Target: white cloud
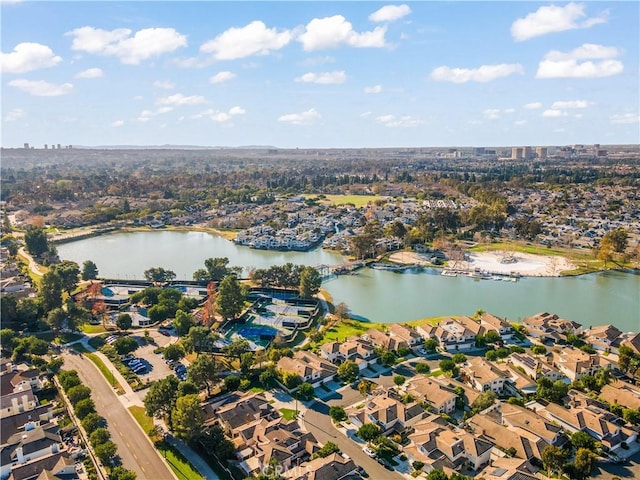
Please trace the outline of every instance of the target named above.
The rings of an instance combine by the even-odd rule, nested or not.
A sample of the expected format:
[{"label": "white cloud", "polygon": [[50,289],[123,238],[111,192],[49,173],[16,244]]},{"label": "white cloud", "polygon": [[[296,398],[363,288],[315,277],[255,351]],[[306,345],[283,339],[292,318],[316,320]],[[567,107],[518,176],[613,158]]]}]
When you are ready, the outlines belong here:
[{"label": "white cloud", "polygon": [[410,116],[405,116],[397,117],[394,115],[390,114],[376,117],[375,121],[387,127],[393,128],[397,127],[404,128],[411,127],[415,127],[424,123],[423,121],[417,118]]},{"label": "white cloud", "polygon": [[608,17],[608,11],[603,11],[596,17],[586,18],[585,8],[585,4],[572,2],[563,7],[552,5],[540,7],[537,11],[529,14],[526,17],[517,19],[511,26],[511,34],[516,41],[522,41],[550,33],[576,29],[589,28],[594,25],[606,22]]},{"label": "white cloud", "polygon": [[584,100],[574,100],[572,101],[557,101],[552,104],[551,109],[575,109],[586,108],[594,103]]},{"label": "white cloud", "polygon": [[14,108],[8,112],[4,118],[5,123],[6,122],[13,122],[18,120],[26,116],[26,111],[22,109],[18,108]]},{"label": "white cloud", "polygon": [[366,112],[364,112],[360,114],[361,119],[362,118],[366,118],[372,115],[372,112],[368,111]]},{"label": "white cloud", "polygon": [[90,68],[88,69],[80,72],[75,75],[75,78],[91,79],[96,78],[102,77],[104,74],[102,69],[98,68]]},{"label": "white cloud", "polygon": [[226,122],[232,119],[234,116],[243,115],[247,112],[245,109],[239,106],[234,106],[226,112],[213,109],[208,109],[198,114],[193,116],[192,118],[197,119],[201,118],[206,117],[215,122],[222,123]]},{"label": "white cloud", "polygon": [[232,72],[228,71],[221,71],[209,78],[209,82],[212,84],[219,84],[230,80],[236,77],[236,74]]},{"label": "white cloud", "polygon": [[169,105],[173,106],[196,105],[201,104],[206,102],[205,97],[197,95],[186,96],[181,93],[177,93],[166,97],[161,97],[157,99],[155,103],[158,105]]},{"label": "white cloud", "polygon": [[561,110],[555,109],[546,109],[542,114],[543,117],[552,118],[557,118],[569,115],[567,113],[567,112]]},{"label": "white cloud", "polygon": [[304,33],[299,35],[298,39],[303,45],[304,51],[310,51],[334,48],[343,45],[362,48],[369,47],[375,47],[379,48],[385,46],[385,39],[386,27],[377,27],[371,31],[359,33],[353,30],[352,24],[339,14],[334,16],[322,18],[315,18],[306,25]]},{"label": "white cloud", "polygon": [[123,126],[125,122],[122,120],[117,120],[111,123],[111,127],[117,128]]},{"label": "white cloud", "polygon": [[640,122],[640,116],[636,113],[625,113],[623,114],[615,114],[610,117],[610,122],[613,124],[631,124]]},{"label": "white cloud", "polygon": [[368,94],[377,94],[382,92],[382,86],[380,85],[376,85],[374,86],[366,87],[364,88],[364,92]]},{"label": "white cloud", "polygon": [[157,88],[170,90],[175,88],[175,84],[173,82],[169,81],[158,81],[160,80],[153,82],[153,86]]},{"label": "white cloud", "polygon": [[292,32],[288,30],[278,32],[276,28],[269,29],[262,21],[254,21],[244,27],[240,28],[231,28],[201,46],[200,51],[204,53],[212,53],[217,60],[228,60],[248,57],[254,55],[267,55],[286,46],[293,38]]},{"label": "white cloud", "polygon": [[515,109],[513,108],[508,108],[504,110],[504,113],[511,114],[515,112]]},{"label": "white cloud", "polygon": [[613,76],[622,73],[624,69],[622,62],[613,59],[622,53],[619,48],[593,44],[584,44],[569,52],[552,51],[548,52],[540,63],[535,78],[593,78]]},{"label": "white cloud", "polygon": [[59,85],[54,84],[44,81],[35,81],[23,79],[17,79],[9,82],[9,85],[17,88],[33,96],[59,96],[69,94],[72,90],[74,86],[70,83],[66,83]]},{"label": "white cloud", "polygon": [[335,71],[333,72],[328,72],[316,73],[310,72],[303,75],[294,79],[297,82],[311,83],[324,84],[340,84],[345,83],[346,79],[345,71]]},{"label": "white cloud", "polygon": [[157,109],[155,111],[146,109],[141,112],[137,119],[139,122],[144,123],[148,122],[152,118],[159,115],[171,112],[174,108],[170,106],[165,106]]},{"label": "white cloud", "polygon": [[61,57],[55,55],[50,47],[37,43],[25,42],[17,45],[11,53],[1,53],[0,60],[0,71],[3,73],[24,73],[33,71],[38,69],[51,67],[56,65],[62,61]]},{"label": "white cloud", "polygon": [[315,108],[312,108],[304,112],[288,114],[280,116],[278,119],[278,121],[289,123],[295,125],[309,125],[313,123],[313,122],[322,118]]},{"label": "white cloud", "polygon": [[492,120],[499,119],[500,117],[501,110],[499,109],[485,109],[483,112],[484,117],[487,119]]},{"label": "white cloud", "polygon": [[399,19],[411,13],[411,10],[409,6],[405,4],[401,5],[388,5],[381,8],[372,14],[368,17],[370,21],[377,22],[391,22]]},{"label": "white cloud", "polygon": [[517,126],[523,126],[527,124],[527,120],[518,120],[513,123]]},{"label": "white cloud", "polygon": [[72,49],[89,53],[118,57],[123,64],[137,65],[143,60],[175,51],[179,48],[187,46],[187,37],[181,34],[172,28],[153,28],[141,29],[131,36],[132,32],[130,29],[121,28],[110,31],[85,26],[66,33],[65,35],[73,37]]},{"label": "white cloud", "polygon": [[487,82],[491,81],[514,74],[523,74],[524,70],[521,64],[497,64],[495,65],[483,65],[478,68],[473,69],[463,68],[451,68],[447,66],[441,66],[434,69],[431,74],[432,79],[438,81],[447,81],[455,83],[465,83],[470,81],[481,82]]},{"label": "white cloud", "polygon": [[532,102],[524,105],[523,106],[524,109],[535,110],[533,109],[538,109],[542,107],[542,103],[540,102]]}]

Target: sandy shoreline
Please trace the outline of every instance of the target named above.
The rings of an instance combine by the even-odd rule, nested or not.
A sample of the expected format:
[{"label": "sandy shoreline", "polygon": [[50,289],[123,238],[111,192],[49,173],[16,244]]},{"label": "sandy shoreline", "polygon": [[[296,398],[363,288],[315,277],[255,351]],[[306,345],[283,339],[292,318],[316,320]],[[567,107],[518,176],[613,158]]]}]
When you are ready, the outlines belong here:
[{"label": "sandy shoreline", "polygon": [[[516,273],[522,276],[533,277],[552,277],[559,276],[564,271],[571,270],[578,268],[565,257],[553,255],[539,255],[517,252],[510,252],[507,256],[506,252],[492,251],[490,252],[473,252],[467,254],[468,261],[458,263],[457,268],[473,271],[477,269],[491,273],[502,274]],[[429,255],[412,252],[398,252],[390,255],[390,260],[396,263],[409,264],[430,265]],[[501,263],[508,256],[512,256],[515,261],[511,263]],[[453,266],[453,262],[449,262],[449,267]]]}]

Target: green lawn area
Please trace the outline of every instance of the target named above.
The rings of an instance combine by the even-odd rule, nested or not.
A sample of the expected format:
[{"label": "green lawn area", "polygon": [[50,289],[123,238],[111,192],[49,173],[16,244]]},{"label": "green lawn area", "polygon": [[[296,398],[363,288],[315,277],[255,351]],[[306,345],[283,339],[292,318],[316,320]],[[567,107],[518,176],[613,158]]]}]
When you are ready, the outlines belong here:
[{"label": "green lawn area", "polygon": [[164,442],[156,442],[156,447],[162,456],[165,458],[167,463],[180,480],[204,480],[204,478],[179,451],[170,445]]},{"label": "green lawn area", "polygon": [[[318,199],[321,201],[327,201],[332,204],[335,205],[354,204],[356,208],[359,208],[366,205],[370,202],[384,198],[379,196],[373,195],[324,195],[325,199]],[[318,198],[318,195],[305,195],[305,198]]]},{"label": "green lawn area", "polygon": [[279,409],[279,410],[284,418],[287,420],[292,420],[296,418],[296,411],[292,409],[283,408]]},{"label": "green lawn area", "polygon": [[90,334],[105,333],[106,329],[101,325],[97,325],[85,324],[81,326],[81,330],[86,334]]},{"label": "green lawn area", "polygon": [[69,347],[76,351],[82,353],[89,353],[89,352],[83,344],[78,342],[78,343],[73,344]]},{"label": "green lawn area", "polygon": [[428,325],[437,326],[439,322],[447,318],[456,318],[456,316],[440,316],[436,317],[426,317],[421,319],[405,322],[409,325],[414,326],[418,326],[428,324]]},{"label": "green lawn area", "polygon": [[97,367],[105,378],[116,390],[119,395],[124,394],[124,390],[118,381],[113,374],[109,369],[99,357],[93,353],[84,353],[84,355],[92,361]]},{"label": "green lawn area", "polygon": [[339,322],[324,332],[324,337],[322,341],[317,344],[321,344],[334,341],[342,341],[352,335],[361,335],[371,328],[375,328],[381,330],[383,329],[384,324],[378,323],[363,322],[361,321],[351,319],[347,319]]},{"label": "green lawn area", "polygon": [[154,425],[152,418],[146,415],[144,407],[138,406],[132,406],[128,408],[128,409],[138,423],[147,434],[153,429]]}]

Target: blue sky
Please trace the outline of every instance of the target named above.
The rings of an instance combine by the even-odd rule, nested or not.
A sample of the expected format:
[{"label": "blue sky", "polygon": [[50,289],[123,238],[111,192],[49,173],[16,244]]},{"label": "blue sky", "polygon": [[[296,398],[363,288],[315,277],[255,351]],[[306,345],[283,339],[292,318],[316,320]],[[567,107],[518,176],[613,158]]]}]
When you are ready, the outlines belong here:
[{"label": "blue sky", "polygon": [[2,0],[2,146],[11,147],[57,143],[83,145],[154,145],[171,144],[217,146],[270,145],[285,147],[362,147],[560,145],[579,143],[639,143],[639,87],[640,4],[636,2],[266,2],[38,2]]}]

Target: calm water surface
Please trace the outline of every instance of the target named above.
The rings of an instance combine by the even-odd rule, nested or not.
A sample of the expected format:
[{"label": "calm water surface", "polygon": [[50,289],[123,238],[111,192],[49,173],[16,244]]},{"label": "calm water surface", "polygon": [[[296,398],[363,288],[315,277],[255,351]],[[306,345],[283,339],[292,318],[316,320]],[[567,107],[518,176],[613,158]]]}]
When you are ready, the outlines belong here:
[{"label": "calm water surface", "polygon": [[[336,277],[325,282],[323,286],[333,297],[335,303],[345,302],[356,316],[379,322],[401,322],[429,316],[473,314],[479,308],[516,321],[540,311],[548,311],[578,322],[586,326],[611,323],[624,331],[640,331],[640,275],[609,272],[565,278],[525,278],[516,283],[490,280],[476,280],[466,277],[442,277],[437,270],[429,270],[419,273],[396,273],[363,268],[358,275]],[[336,265],[345,261],[343,256],[318,249],[310,252],[279,252],[256,250],[238,246],[222,237],[202,232],[155,231],[110,234],[58,245],[57,249],[61,258],[81,263],[90,259],[97,264],[101,278],[142,279],[144,270],[153,267],[162,267],[174,271],[179,279],[191,279],[194,271],[204,267],[204,260],[211,257],[229,257],[231,265],[249,268],[263,268],[288,262],[310,265],[328,264]]]}]

